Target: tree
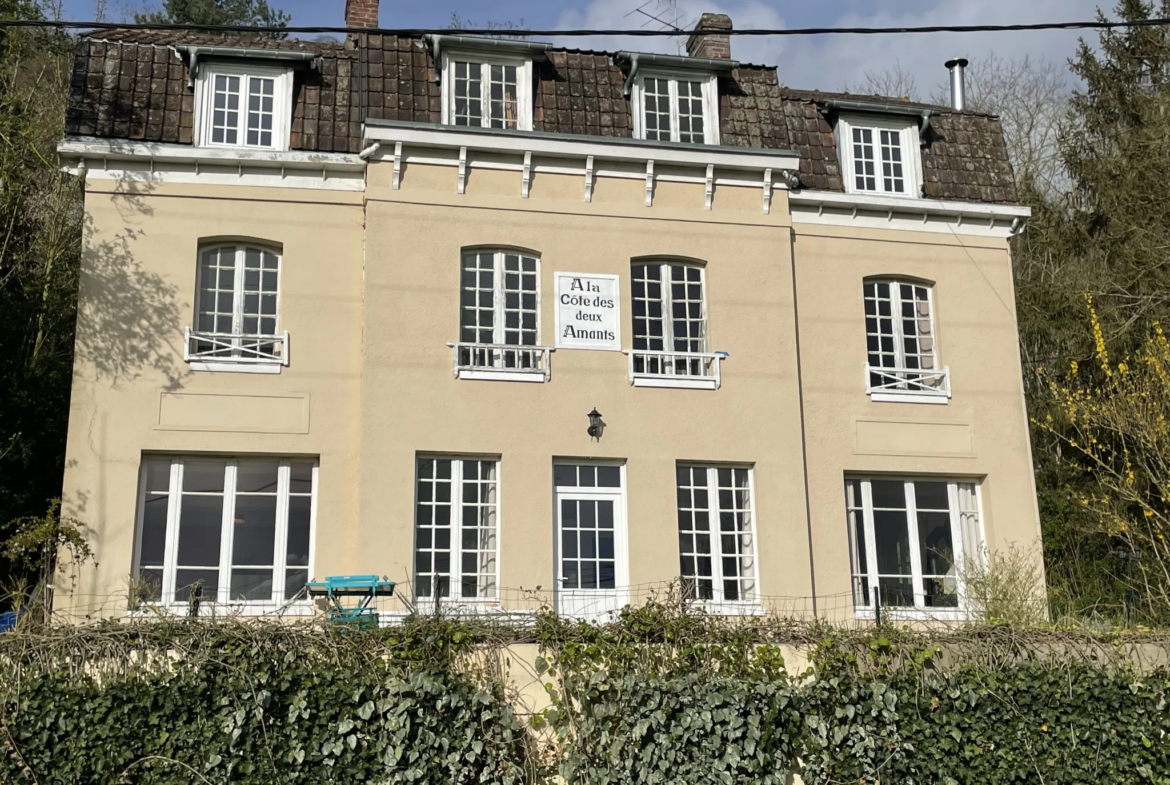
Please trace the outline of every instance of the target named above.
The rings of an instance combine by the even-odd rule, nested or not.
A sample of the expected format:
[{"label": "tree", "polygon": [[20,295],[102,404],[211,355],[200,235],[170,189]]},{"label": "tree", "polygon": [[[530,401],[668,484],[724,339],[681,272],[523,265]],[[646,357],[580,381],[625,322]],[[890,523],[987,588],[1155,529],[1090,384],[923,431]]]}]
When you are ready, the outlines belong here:
[{"label": "tree", "polygon": [[[82,217],[81,193],[76,179],[61,172],[55,164],[55,147],[64,132],[64,119],[73,55],[72,41],[60,33],[10,28],[0,30],[0,544],[23,531],[34,518],[43,518],[61,492],[71,379]],[[0,18],[39,18],[37,5],[21,0],[0,0]],[[0,546],[0,580],[7,584],[14,563]]]},{"label": "tree", "polygon": [[282,10],[268,6],[267,0],[163,0],[161,10],[142,12],[134,14],[135,22],[147,24],[195,24],[199,25],[285,27],[291,20],[291,16]]}]

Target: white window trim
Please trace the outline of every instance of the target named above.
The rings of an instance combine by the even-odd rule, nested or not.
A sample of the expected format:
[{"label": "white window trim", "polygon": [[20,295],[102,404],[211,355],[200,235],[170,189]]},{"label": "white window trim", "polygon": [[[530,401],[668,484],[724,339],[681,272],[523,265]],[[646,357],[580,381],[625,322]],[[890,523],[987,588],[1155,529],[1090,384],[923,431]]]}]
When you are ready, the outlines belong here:
[{"label": "white window trim", "polygon": [[[693,599],[689,604],[715,615],[743,616],[763,615],[760,567],[758,551],[759,535],[756,511],[756,491],[754,466],[746,464],[712,464],[681,462],[677,465],[682,468],[697,468],[707,470],[710,523],[712,527],[712,576],[714,597],[710,600]],[[718,502],[718,478],[717,473],[719,469],[743,469],[748,471],[749,510],[751,526],[753,577],[754,586],[752,598],[747,600],[723,600],[722,544],[718,532],[720,509]],[[676,497],[675,505],[677,519],[677,478],[675,485]]]},{"label": "white window trim", "polygon": [[314,579],[319,489],[319,460],[256,455],[224,457],[183,453],[179,454],[147,454],[140,463],[135,526],[132,575],[139,576],[147,484],[147,466],[150,459],[171,459],[161,601],[144,603],[130,610],[128,616],[152,617],[156,608],[172,614],[186,614],[189,606],[187,602],[166,601],[175,591],[178,530],[181,504],[174,504],[175,497],[182,495],[182,472],[184,462],[194,460],[226,460],[223,513],[220,549],[220,584],[215,597],[205,597],[199,615],[225,615],[264,616],[269,615],[310,616],[316,614],[312,599],[290,600],[246,601],[230,599],[231,556],[234,538],[234,515],[236,491],[236,467],[239,460],[267,459],[279,461],[276,519],[284,521],[283,531],[278,525],[274,545],[273,598],[283,597],[288,566],[285,557],[276,557],[283,551],[287,552],[288,523],[289,473],[286,469],[290,463],[313,461],[310,509],[308,580]]},{"label": "white window trim", "polygon": [[943,386],[938,392],[910,391],[901,392],[888,390],[876,391],[871,389],[870,368],[868,361],[868,346],[866,346],[867,361],[865,371],[865,382],[867,394],[874,403],[913,403],[939,405],[949,404],[952,396],[950,384],[950,366],[937,367],[929,371],[905,369],[905,348],[901,312],[901,285],[909,285],[926,289],[932,337],[934,344],[932,355],[935,365],[939,365],[939,338],[935,316],[935,284],[908,278],[879,276],[864,278],[863,287],[868,284],[887,283],[891,288],[891,306],[895,328],[895,354],[897,366],[886,371],[901,371],[942,374],[944,378]]},{"label": "white window trim", "polygon": [[[537,342],[535,346],[527,347],[518,344],[515,349],[528,349],[541,352],[547,365],[551,367],[551,354],[556,350],[541,343],[542,326],[541,267],[541,257],[538,253],[516,249],[489,247],[480,248],[463,248],[460,254],[460,293],[462,289],[463,256],[469,253],[493,253],[493,341],[495,346],[506,346],[502,342],[505,331],[504,257],[510,254],[534,259],[536,263],[535,271],[536,281],[536,324]],[[515,371],[459,368],[458,355],[461,346],[486,346],[478,343],[448,342],[455,354],[455,375],[457,379],[467,380],[545,383],[551,380],[551,370]],[[460,304],[460,315],[459,332],[462,333],[462,307]]]},{"label": "white window trim", "polygon": [[[450,596],[439,598],[439,607],[450,606],[453,610],[474,615],[496,611],[502,608],[500,578],[501,574],[502,536],[502,458],[497,455],[447,454],[422,452],[415,455],[415,461],[412,515],[412,546],[410,556],[413,571],[417,549],[418,460],[450,460],[452,464],[451,486],[452,490],[450,564],[452,569],[447,575]],[[464,461],[495,462],[496,501],[495,506],[496,521],[495,526],[496,550],[495,557],[495,597],[462,598],[461,564],[462,560],[462,485]],[[436,607],[434,597],[414,597],[414,586],[411,581],[410,589],[416,610],[431,611]]]},{"label": "white window trim", "polygon": [[[982,483],[976,479],[922,475],[846,475],[845,482],[856,481],[861,484],[863,519],[865,533],[867,572],[871,597],[879,585],[871,483],[875,480],[900,481],[905,483],[907,521],[917,519],[913,484],[917,481],[946,482],[948,486],[948,500],[958,599],[958,608],[929,608],[924,605],[924,588],[919,540],[917,536],[910,536],[911,564],[916,608],[881,606],[882,619],[908,620],[966,621],[972,616],[960,567],[971,556],[965,552],[958,489],[959,484],[974,484],[979,530],[977,534],[980,547],[979,559],[986,565],[985,517],[982,496]],[[862,620],[875,620],[877,615],[872,603],[868,605],[857,605],[854,576],[858,575],[855,539],[847,524],[850,559],[850,587],[855,607],[855,618]]]},{"label": "white window trim", "polygon": [[[678,389],[717,390],[721,388],[721,363],[728,355],[724,352],[708,352],[711,344],[707,296],[706,265],[695,261],[664,259],[633,260],[631,267],[631,319],[633,319],[633,267],[639,265],[650,266],[655,265],[661,268],[663,296],[661,300],[664,314],[663,347],[673,347],[674,338],[673,301],[670,291],[670,268],[677,266],[700,269],[701,303],[703,329],[703,352],[677,352],[670,348],[661,351],[632,349],[623,350],[628,356],[628,375],[632,386]],[[710,361],[713,372],[711,376],[684,376],[635,372],[635,359],[639,354],[650,357],[666,355],[687,356]],[[631,328],[631,342],[634,338],[634,332]]]},{"label": "white window trim", "polygon": [[277,275],[275,328],[272,339],[283,342],[283,356],[278,361],[255,357],[215,358],[209,361],[189,359],[190,342],[205,334],[191,328],[185,331],[184,354],[191,370],[197,372],[217,372],[279,374],[282,367],[289,364],[290,348],[289,333],[280,331],[284,262],[283,252],[259,242],[242,241],[237,243],[229,242],[220,242],[201,245],[197,252],[196,288],[193,323],[198,323],[203,292],[201,276],[203,271],[202,261],[204,253],[226,247],[236,249],[235,267],[237,284],[233,293],[233,334],[244,335],[236,330],[236,325],[243,320],[244,278],[246,252],[250,248],[271,253],[277,257]]},{"label": "white window trim", "polygon": [[645,139],[645,112],[644,77],[670,79],[671,123],[671,142],[678,142],[679,131],[677,85],[678,81],[698,81],[702,83],[702,91],[704,115],[704,144],[716,145],[720,143],[719,138],[718,77],[713,74],[705,74],[679,70],[640,69],[631,90],[633,133],[634,139]]},{"label": "white window trim", "polygon": [[[627,462],[622,460],[557,458],[553,462],[553,521],[554,539],[553,546],[554,606],[558,614],[565,614],[564,591],[583,591],[564,589],[561,581],[562,563],[562,550],[560,520],[560,504],[561,494],[600,499],[617,499],[620,520],[615,521],[614,533],[615,575],[615,612],[630,604],[630,570],[628,536],[628,491]],[[597,488],[555,485],[555,469],[557,465],[617,466],[620,472],[619,488]]]},{"label": "white window trim", "polygon": [[[923,180],[920,133],[917,118],[878,117],[858,114],[843,114],[838,117],[836,129],[836,138],[845,193],[911,199],[920,199]],[[868,128],[876,131],[885,130],[899,131],[902,151],[904,179],[906,191],[902,193],[885,191],[883,179],[881,175],[880,146],[876,137],[874,143],[876,159],[876,190],[861,190],[856,187],[855,161],[853,151],[852,132],[854,128]]]},{"label": "white window trim", "polygon": [[[457,50],[453,51],[443,50],[442,55],[441,103],[441,124],[445,126],[454,125],[451,117],[453,98],[452,87],[454,79],[451,65],[453,61],[476,63],[482,66],[498,65],[503,66],[515,66],[517,70],[517,117],[516,130],[529,131],[533,130],[533,68],[531,59],[522,57],[490,55],[478,52]],[[488,81],[481,76],[481,89],[485,91],[482,101],[481,128],[491,128],[487,97]]]},{"label": "white window trim", "polygon": [[[293,83],[293,71],[288,68],[216,62],[201,62],[198,76],[196,80],[194,102],[194,145],[200,147],[258,150],[288,151],[290,147]],[[273,146],[244,145],[247,117],[247,89],[241,90],[240,125],[240,144],[211,143],[211,120],[213,115],[210,105],[213,93],[212,86],[216,75],[238,76],[245,79],[251,75],[274,78],[273,125]]]}]

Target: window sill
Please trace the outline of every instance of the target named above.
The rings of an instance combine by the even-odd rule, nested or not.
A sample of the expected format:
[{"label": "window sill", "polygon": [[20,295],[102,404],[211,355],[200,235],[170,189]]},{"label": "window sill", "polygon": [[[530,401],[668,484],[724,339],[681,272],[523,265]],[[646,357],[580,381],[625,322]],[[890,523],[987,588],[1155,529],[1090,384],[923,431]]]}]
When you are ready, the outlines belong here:
[{"label": "window sill", "polygon": [[886,403],[909,403],[943,405],[949,404],[950,399],[948,395],[940,393],[875,393],[868,394],[873,402]]},{"label": "window sill", "polygon": [[537,383],[544,383],[549,380],[544,372],[514,372],[479,370],[470,370],[460,369],[457,375],[457,379],[492,381]]},{"label": "window sill", "polygon": [[282,365],[275,363],[241,363],[192,361],[189,363],[191,371],[201,372],[251,373],[256,374],[277,374],[281,372]]},{"label": "window sill", "polygon": [[635,376],[632,381],[633,387],[648,387],[682,389],[715,390],[719,389],[719,380],[712,378],[690,378],[643,376]]}]

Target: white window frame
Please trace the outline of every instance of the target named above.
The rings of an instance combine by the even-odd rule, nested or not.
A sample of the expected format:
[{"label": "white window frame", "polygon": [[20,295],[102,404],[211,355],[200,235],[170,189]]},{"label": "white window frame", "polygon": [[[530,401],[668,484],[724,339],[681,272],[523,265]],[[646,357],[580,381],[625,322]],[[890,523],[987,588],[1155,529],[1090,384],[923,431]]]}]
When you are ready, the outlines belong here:
[{"label": "white window frame", "polygon": [[[836,138],[845,193],[895,198],[921,198],[921,189],[923,181],[920,132],[917,118],[878,117],[856,114],[843,114],[837,119]],[[880,143],[877,137],[881,130],[900,132],[905,192],[886,191],[881,171]],[[873,130],[875,137],[874,141],[876,170],[875,175],[875,190],[858,189],[856,182],[855,161],[853,149],[853,132],[854,128]]]},{"label": "white window frame", "polygon": [[[551,379],[551,356],[555,349],[542,344],[542,300],[541,255],[533,251],[488,246],[463,248],[460,253],[459,270],[458,328],[459,340],[448,344],[454,351],[454,376],[459,379],[545,383]],[[493,344],[462,341],[464,307],[462,303],[464,259],[469,254],[489,254],[493,255]],[[505,257],[510,255],[535,260],[536,345],[506,344],[506,280]]]},{"label": "white window frame", "polygon": [[[276,247],[250,241],[209,243],[199,246],[196,262],[196,285],[193,326],[185,330],[184,357],[192,371],[254,373],[280,373],[282,367],[289,365],[290,345],[289,332],[280,330],[280,321],[284,264],[284,253]],[[247,251],[251,249],[272,254],[277,258],[277,274],[275,328],[271,336],[273,344],[281,344],[281,357],[260,357],[233,350],[233,357],[218,357],[201,360],[192,356],[192,345],[205,335],[224,336],[218,333],[205,333],[197,329],[202,306],[203,288],[203,255],[210,251],[217,251],[223,248],[235,248],[235,264],[232,337],[243,337],[242,324],[244,318],[245,266]],[[238,338],[232,338],[235,342],[239,346]]]},{"label": "white window frame", "polygon": [[[882,403],[919,403],[947,405],[951,398],[949,366],[939,366],[939,339],[935,314],[935,287],[933,283],[908,277],[884,276],[874,276],[863,279],[863,320],[870,319],[869,315],[864,313],[865,287],[871,284],[888,284],[890,288],[895,360],[897,364],[892,368],[878,368],[892,375],[905,374],[908,379],[915,376],[936,376],[938,383],[936,389],[929,390],[921,389],[923,385],[908,381],[905,389],[873,388],[870,365],[868,343],[869,335],[868,324],[865,329],[866,345],[865,383],[867,394],[872,401]],[[910,369],[906,367],[905,354],[905,333],[901,306],[903,302],[900,287],[904,285],[926,289],[933,348],[931,354],[935,367],[931,369]],[[873,318],[882,318],[879,314]]]},{"label": "white window frame", "polygon": [[[412,517],[411,580],[410,591],[414,596],[415,586],[414,564],[418,548],[418,533],[417,512],[420,501],[418,495],[419,482],[418,465],[419,460],[451,460],[450,567],[447,575],[449,596],[440,598],[439,603],[477,610],[497,609],[501,607],[500,571],[502,523],[501,510],[502,484],[501,477],[502,459],[497,455],[480,456],[464,454],[453,455],[434,453],[417,453],[415,457]],[[495,463],[495,515],[494,596],[463,598],[462,593],[462,547],[463,473],[465,461],[490,462]],[[433,596],[424,597],[412,596],[416,609],[429,610],[434,608],[435,601]]]},{"label": "white window frame", "polygon": [[[201,147],[286,151],[290,150],[290,140],[293,86],[293,73],[291,69],[271,66],[201,61],[195,85],[194,116],[194,145]],[[217,75],[240,77],[243,81],[237,144],[218,143],[212,142],[211,126],[213,115],[214,80]],[[249,77],[274,78],[272,145],[267,146],[246,144],[247,120],[247,81]]]},{"label": "white window frame", "polygon": [[[882,606],[881,613],[883,619],[963,621],[969,619],[971,611],[963,578],[963,566],[971,559],[986,565],[984,514],[981,482],[977,479],[922,475],[846,475],[845,483],[858,482],[861,489],[867,572],[859,573],[856,549],[856,538],[846,514],[846,529],[849,542],[851,589],[857,619],[874,620],[877,614],[872,602],[875,588],[880,587],[873,512],[872,481],[902,481],[904,487],[915,608]],[[946,482],[948,487],[948,500],[958,603],[956,608],[925,607],[925,592],[918,530],[914,482]],[[966,553],[968,538],[964,537],[959,491],[959,485],[974,485],[978,530],[975,534],[979,552],[973,554]],[[864,576],[869,580],[870,602],[866,604],[858,601],[860,590],[857,580]],[[915,527],[909,529],[912,520]]]},{"label": "white window frame", "polygon": [[446,126],[453,126],[453,62],[475,63],[481,66],[482,113],[480,127],[498,131],[514,129],[493,129],[490,124],[488,80],[485,76],[486,69],[491,66],[512,66],[517,68],[517,121],[515,130],[533,131],[533,67],[531,58],[501,55],[489,55],[479,52],[456,50],[452,51],[443,50],[442,57],[441,102],[441,123]]},{"label": "white window frame", "polygon": [[[757,524],[754,467],[749,464],[712,464],[692,462],[678,462],[677,468],[694,470],[698,469],[707,471],[708,513],[712,546],[712,600],[693,598],[690,603],[711,613],[727,615],[761,615],[763,611],[761,603],[762,594],[758,552],[759,528]],[[753,574],[750,580],[754,585],[750,599],[728,600],[724,598],[723,573],[723,556],[721,536],[718,473],[719,469],[746,470],[748,474],[749,505],[748,510],[751,544],[750,556]],[[676,473],[675,489],[676,493],[676,519],[678,510],[677,494],[678,484]],[[682,555],[680,551],[680,575]]]},{"label": "white window frame", "polygon": [[[659,267],[660,277],[663,330],[663,350],[630,348],[627,352],[629,377],[632,386],[685,389],[716,390],[721,387],[721,363],[727,354],[720,352],[711,352],[706,265],[697,261],[680,259],[638,258],[631,261],[631,348],[638,337],[636,323],[639,318],[635,310],[635,267]],[[674,330],[672,272],[674,268],[698,269],[701,295],[702,349],[697,352],[679,352],[674,347]]]},{"label": "white window frame", "polygon": [[[628,515],[628,485],[627,464],[625,460],[556,458],[553,462],[553,545],[554,605],[558,614],[590,620],[612,620],[621,609],[630,603],[630,571]],[[607,590],[566,589],[562,582],[562,557],[561,498],[584,500],[612,500],[615,506],[614,547],[615,573],[612,600],[613,608],[593,610],[587,613],[581,612],[581,603],[589,604],[588,595],[584,592],[595,591],[599,593]],[[557,465],[604,467],[615,467],[619,469],[619,487],[557,486],[555,470]]]},{"label": "white window frame", "polygon": [[[294,616],[314,615],[315,610],[310,598],[294,601],[284,599],[287,564],[287,550],[290,478],[290,463],[312,463],[308,566],[308,582],[314,579],[319,489],[319,459],[258,455],[238,455],[234,456],[186,454],[145,454],[140,464],[132,573],[136,578],[141,572],[141,557],[148,465],[149,460],[171,460],[170,470],[161,602],[144,603],[171,613],[186,614],[189,607],[187,601],[175,601],[179,530],[184,465],[189,461],[226,461],[220,541],[219,587],[215,596],[204,596],[199,615],[230,614],[248,616],[280,614]],[[230,593],[236,495],[237,467],[240,460],[273,460],[278,462],[277,521],[274,549],[272,598],[268,601],[231,600]],[[131,609],[130,615],[154,616],[154,609],[140,607]]]},{"label": "white window frame", "polygon": [[682,81],[696,81],[701,83],[704,113],[704,144],[715,145],[720,144],[718,93],[718,78],[715,74],[691,72],[683,70],[674,70],[640,69],[631,89],[633,128],[634,139],[646,139],[645,114],[645,90],[644,79],[648,77],[669,80],[671,131],[671,142],[679,142],[678,105],[678,91],[677,82]]}]

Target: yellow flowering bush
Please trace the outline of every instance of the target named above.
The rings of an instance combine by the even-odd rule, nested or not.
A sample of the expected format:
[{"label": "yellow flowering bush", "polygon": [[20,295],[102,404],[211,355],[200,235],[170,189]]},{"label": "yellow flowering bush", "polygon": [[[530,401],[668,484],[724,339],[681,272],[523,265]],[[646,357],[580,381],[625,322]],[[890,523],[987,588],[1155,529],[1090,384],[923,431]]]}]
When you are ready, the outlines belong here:
[{"label": "yellow flowering bush", "polygon": [[1123,360],[1113,363],[1097,314],[1090,296],[1087,306],[1095,345],[1095,363],[1085,369],[1072,362],[1067,376],[1045,375],[1053,406],[1049,414],[1035,424],[1072,450],[1069,461],[1085,469],[1095,481],[1088,492],[1077,492],[1078,501],[1101,529],[1136,557],[1131,575],[1139,594],[1158,612],[1170,609],[1170,472],[1170,342],[1157,322],[1139,348]]}]

